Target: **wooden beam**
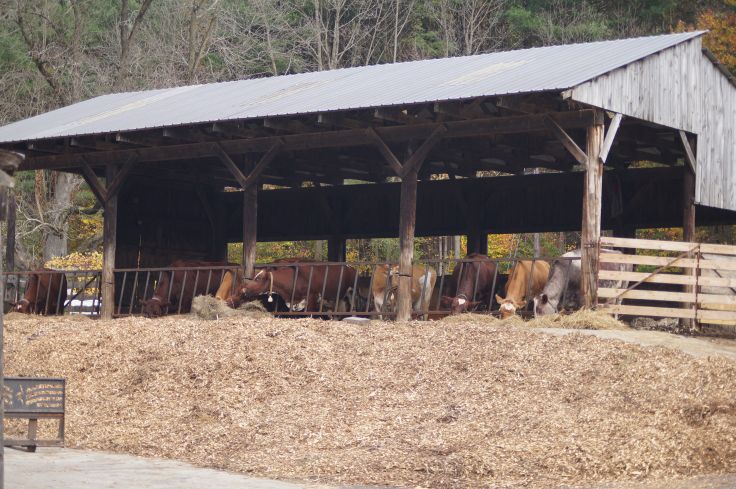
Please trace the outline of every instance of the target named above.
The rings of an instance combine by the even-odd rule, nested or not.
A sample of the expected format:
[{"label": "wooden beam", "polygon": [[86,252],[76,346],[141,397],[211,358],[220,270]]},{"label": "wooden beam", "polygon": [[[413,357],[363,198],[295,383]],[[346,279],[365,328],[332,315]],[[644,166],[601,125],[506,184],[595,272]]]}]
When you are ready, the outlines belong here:
[{"label": "wooden beam", "polygon": [[696,172],[697,164],[697,159],[686,134],[685,131],[679,130],[679,137],[685,151],[686,161],[690,167],[691,171],[694,173]]},{"label": "wooden beam", "polygon": [[[16,231],[16,219],[17,215],[16,208],[16,201],[15,192],[10,190],[9,188],[6,188],[7,208],[6,221],[7,225],[6,260],[6,266],[5,271],[11,272],[15,270],[15,253]],[[0,219],[2,216],[2,212],[0,209]]]},{"label": "wooden beam", "polygon": [[601,119],[601,123],[592,125],[587,129],[586,142],[587,159],[584,176],[582,226],[581,233],[581,282],[580,286],[585,308],[590,308],[595,306],[597,302],[598,253],[601,230],[603,165],[600,157],[600,153],[604,140],[604,126]]},{"label": "wooden beam", "polygon": [[426,158],[429,152],[439,141],[447,131],[446,125],[439,125],[422,144],[405,162],[402,166],[401,173],[402,179],[405,175],[409,175],[412,173],[418,173],[419,169]]},{"label": "wooden beam", "polygon": [[223,147],[222,143],[218,142],[213,145],[216,154],[220,160],[226,167],[235,178],[238,182],[242,188],[246,188],[247,184],[247,178],[234,162]]},{"label": "wooden beam", "polygon": [[401,163],[375,129],[372,127],[366,130],[366,134],[374,143],[374,144],[385,160],[397,176],[401,176],[404,170]]},{"label": "wooden beam", "polygon": [[83,161],[81,167],[83,172],[83,176],[88,185],[100,204],[104,205],[108,198],[105,187],[101,183],[92,169],[86,161]]},{"label": "wooden beam", "polygon": [[575,142],[555,120],[551,117],[545,117],[545,123],[552,134],[557,138],[576,160],[580,165],[586,165],[588,160],[585,152],[581,150]]},{"label": "wooden beam", "polygon": [[621,123],[623,117],[621,113],[616,113],[612,120],[606,133],[602,148],[601,147],[600,158],[602,163],[605,164],[609,153],[612,146]]},{"label": "wooden beam", "polygon": [[264,154],[245,180],[243,188],[247,188],[255,184],[263,170],[270,164],[284,145],[280,141],[276,141],[270,149]]},{"label": "wooden beam", "polygon": [[[585,128],[593,122],[593,110],[588,110],[574,111],[546,114],[504,117],[496,117],[463,121],[454,121],[446,122],[447,132],[443,138],[484,137],[493,134],[508,134],[544,131],[549,130],[548,120],[552,118],[561,128]],[[284,151],[298,151],[322,148],[341,148],[365,146],[373,144],[373,140],[367,139],[365,129],[350,129],[326,132],[225,140],[219,142],[220,149],[231,155],[268,151],[276,140],[281,140],[284,144]],[[96,163],[104,164],[125,162],[131,154],[137,155],[140,162],[146,162],[213,157],[219,156],[219,149],[211,143],[194,143],[181,145],[171,145],[162,147],[127,149],[94,153]],[[436,123],[395,126],[381,126],[374,129],[384,142],[404,142],[416,139],[426,139],[436,128]],[[57,154],[27,158],[19,170],[75,168],[79,166],[78,154]]]}]

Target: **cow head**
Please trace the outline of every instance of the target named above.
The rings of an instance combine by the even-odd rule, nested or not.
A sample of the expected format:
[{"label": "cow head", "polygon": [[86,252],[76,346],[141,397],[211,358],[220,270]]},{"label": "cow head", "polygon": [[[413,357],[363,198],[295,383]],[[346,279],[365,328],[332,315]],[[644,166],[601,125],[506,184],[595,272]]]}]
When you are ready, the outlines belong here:
[{"label": "cow head", "polygon": [[516,314],[517,309],[521,309],[526,306],[526,301],[516,301],[512,299],[505,299],[496,294],[495,298],[499,304],[499,308],[501,319],[506,319]]},{"label": "cow head", "polygon": [[17,302],[12,304],[12,311],[25,314],[31,314],[31,302],[24,298]]},{"label": "cow head", "polygon": [[549,299],[548,295],[543,293],[538,295],[534,298],[534,313],[535,317],[537,317],[556,313],[556,307],[552,305]]},{"label": "cow head", "polygon": [[162,316],[166,313],[166,309],[171,303],[167,300],[159,298],[155,296],[151,299],[147,300],[141,300],[140,302],[143,307],[142,310],[144,316],[148,318],[154,318]]},{"label": "cow head", "polygon": [[460,314],[473,309],[480,304],[480,301],[471,301],[463,294],[461,294],[456,297],[441,296],[441,307],[445,309],[449,308],[452,315]]},{"label": "cow head", "polygon": [[252,279],[244,279],[242,285],[238,291],[241,300],[244,299],[252,299],[264,293],[272,293],[274,268],[263,268],[265,269],[258,270]]}]

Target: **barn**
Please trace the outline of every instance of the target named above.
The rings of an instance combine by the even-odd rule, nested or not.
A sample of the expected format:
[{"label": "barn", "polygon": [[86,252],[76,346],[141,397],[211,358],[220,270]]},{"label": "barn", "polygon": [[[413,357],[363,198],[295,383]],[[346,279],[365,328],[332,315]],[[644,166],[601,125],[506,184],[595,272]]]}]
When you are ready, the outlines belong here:
[{"label": "barn", "polygon": [[[468,235],[468,251],[484,252],[487,234],[581,230],[583,289],[588,305],[596,299],[597,244],[603,229],[625,237],[638,228],[683,226],[686,240],[692,239],[696,218],[699,225],[736,223],[736,196],[733,192],[736,137],[736,82],[702,45],[703,31],[529,49],[470,56],[361,67],[101,96],[0,128],[0,148],[25,155],[19,170],[51,169],[83,175],[104,208],[103,316],[112,317],[117,270],[165,266],[174,258],[224,259],[228,242],[243,242],[245,276],[252,275],[257,240],[327,239],[330,261],[344,261],[345,239],[399,236],[401,251],[398,320],[411,316],[408,295],[414,236]],[[646,169],[635,163],[643,160],[655,163]],[[533,167],[547,170],[540,174],[527,174]],[[503,176],[487,177],[490,170]]]}]

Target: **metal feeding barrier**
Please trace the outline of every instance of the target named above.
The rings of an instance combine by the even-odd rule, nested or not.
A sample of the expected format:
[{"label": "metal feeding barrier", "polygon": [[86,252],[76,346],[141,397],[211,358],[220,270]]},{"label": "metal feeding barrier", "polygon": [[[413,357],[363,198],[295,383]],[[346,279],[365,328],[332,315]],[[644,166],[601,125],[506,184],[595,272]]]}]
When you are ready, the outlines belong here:
[{"label": "metal feeding barrier", "polygon": [[11,311],[15,305],[25,305],[28,313],[47,315],[78,314],[89,316],[98,316],[100,312],[101,301],[100,296],[101,274],[100,270],[38,270],[33,271],[3,272],[2,277],[5,286],[3,299],[5,311]]},{"label": "metal feeding barrier", "polygon": [[[351,316],[393,318],[396,314],[396,297],[398,281],[397,263],[388,261],[356,262],[303,262],[283,261],[255,266],[255,276],[261,272],[271,274],[265,288],[246,299],[259,301],[266,309],[280,317],[301,316],[314,316],[336,318]],[[116,316],[143,314],[143,303],[156,297],[164,306],[164,314],[180,314],[189,312],[193,298],[198,295],[214,295],[219,290],[221,297],[233,296],[237,292],[242,271],[239,266],[220,266],[133,268],[115,270],[116,300],[114,312]],[[526,260],[535,263],[541,261],[579,261],[581,257],[549,257],[521,258],[488,259],[493,265],[493,276],[490,284],[482,284],[480,266],[471,266],[472,259],[419,260],[416,264],[425,267],[415,280],[413,316],[419,318],[436,318],[449,314],[449,307],[442,305],[442,296],[455,297],[463,280],[472,282],[472,292],[466,295],[476,312],[497,312],[496,293],[502,295],[510,272],[518,261]],[[570,266],[564,268],[564,284],[560,304],[565,304]],[[430,273],[434,273],[436,277],[432,290],[427,294]],[[529,278],[525,284],[529,298],[532,284]],[[279,284],[278,291],[274,290],[274,276],[278,277]],[[521,315],[532,315],[531,307],[527,307]],[[437,277],[436,270],[447,271]],[[222,283],[229,274],[230,283]]]}]

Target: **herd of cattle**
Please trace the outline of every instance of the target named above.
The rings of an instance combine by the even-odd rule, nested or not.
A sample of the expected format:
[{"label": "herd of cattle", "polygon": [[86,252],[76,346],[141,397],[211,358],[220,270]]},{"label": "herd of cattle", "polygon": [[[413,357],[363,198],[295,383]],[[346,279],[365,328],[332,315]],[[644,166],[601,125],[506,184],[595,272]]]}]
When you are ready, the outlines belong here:
[{"label": "herd of cattle", "polygon": [[[172,270],[161,274],[150,299],[140,301],[141,311],[146,317],[158,317],[170,313],[190,311],[193,298],[202,295],[213,295],[235,309],[245,301],[260,300],[272,311],[300,311],[306,313],[326,313],[359,314],[372,308],[379,315],[389,315],[396,311],[399,276],[398,266],[378,265],[369,276],[361,276],[355,268],[348,265],[309,263],[299,258],[287,258],[257,269],[253,279],[245,279],[242,274],[222,267],[238,270],[237,265],[223,262],[176,260],[168,267]],[[413,312],[426,318],[431,310],[457,315],[463,312],[494,309],[505,319],[533,303],[533,314],[537,316],[581,308],[580,285],[581,276],[580,249],[566,253],[551,263],[540,260],[517,260],[500,288],[501,275],[497,269],[497,262],[484,255],[472,253],[456,265],[451,275],[437,284],[438,274],[432,266],[418,264],[413,266],[411,280],[411,300]],[[64,273],[44,270],[30,274],[23,298],[14,304],[14,310],[21,313],[53,315],[62,313],[67,296],[67,285]],[[630,265],[603,264],[603,268],[630,270]],[[193,269],[198,269],[197,277],[208,273],[209,280],[192,280]],[[623,287],[624,283],[601,283],[607,287]],[[503,288],[504,296],[494,293]],[[218,280],[210,280],[214,273]]]}]

